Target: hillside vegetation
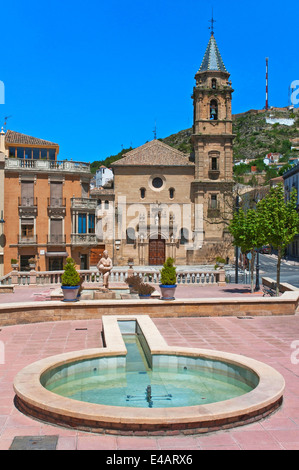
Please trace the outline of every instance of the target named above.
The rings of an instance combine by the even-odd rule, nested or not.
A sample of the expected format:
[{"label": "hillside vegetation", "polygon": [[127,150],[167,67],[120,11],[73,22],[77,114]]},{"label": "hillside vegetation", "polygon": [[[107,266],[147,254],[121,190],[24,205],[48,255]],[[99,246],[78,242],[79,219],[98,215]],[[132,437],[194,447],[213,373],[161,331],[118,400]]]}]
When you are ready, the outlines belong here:
[{"label": "hillside vegetation", "polygon": [[[292,145],[292,139],[299,138],[299,109],[295,109],[293,113],[286,109],[281,110],[258,111],[251,111],[238,115],[233,116],[233,132],[235,136],[234,145],[234,162],[247,159],[251,162],[257,165],[259,170],[263,172],[262,161],[268,153],[279,153],[283,156],[283,160],[287,163],[289,156],[299,156],[299,152],[291,149]],[[189,155],[192,154],[193,150],[191,142],[192,128],[190,128],[164,138],[158,139],[163,142]],[[110,156],[102,161],[96,161],[91,164],[91,169],[93,173],[102,165],[109,167],[111,163],[119,159],[133,148],[124,149],[116,155]],[[291,126],[283,125],[278,123],[274,124],[267,124],[266,118],[283,119],[294,119],[295,123]],[[272,170],[271,177],[277,176]]]}]

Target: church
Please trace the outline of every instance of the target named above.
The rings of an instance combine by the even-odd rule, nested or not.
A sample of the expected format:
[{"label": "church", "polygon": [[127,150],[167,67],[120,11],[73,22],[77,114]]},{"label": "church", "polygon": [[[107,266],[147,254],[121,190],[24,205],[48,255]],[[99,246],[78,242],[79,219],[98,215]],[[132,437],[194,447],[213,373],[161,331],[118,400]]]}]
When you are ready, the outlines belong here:
[{"label": "church", "polygon": [[113,191],[102,189],[99,200],[100,205],[97,211],[97,235],[99,242],[104,243],[114,261],[114,265],[127,265],[129,260],[140,266],[161,266],[169,256],[174,258],[176,265],[215,264],[216,256],[226,259],[234,256],[228,225],[233,209],[233,148],[232,111],[231,104],[233,91],[229,73],[224,64],[212,29],[210,38],[200,67],[195,76],[195,84],[192,97],[194,110],[192,143],[194,148],[191,156],[181,152],[156,139],[129,152],[113,164],[114,182]]}]

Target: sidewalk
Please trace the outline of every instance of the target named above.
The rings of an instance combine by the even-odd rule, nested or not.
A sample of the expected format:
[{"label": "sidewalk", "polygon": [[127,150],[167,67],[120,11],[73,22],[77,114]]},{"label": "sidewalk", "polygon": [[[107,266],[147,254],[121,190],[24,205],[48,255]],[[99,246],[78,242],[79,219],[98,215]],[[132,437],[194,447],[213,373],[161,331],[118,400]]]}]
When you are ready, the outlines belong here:
[{"label": "sidewalk", "polygon": [[[237,297],[246,295],[263,296],[262,292],[251,294],[250,290],[250,286],[239,284],[228,284],[223,287],[205,285],[207,286],[200,286],[196,284],[181,284],[177,286],[175,295],[176,299],[184,299],[188,298],[191,299],[214,298]],[[31,286],[19,286],[15,287],[14,293],[0,294],[0,303],[28,302],[39,301],[51,301],[50,297],[51,291],[60,287],[60,285],[48,286],[43,287]],[[117,283],[109,285],[111,289],[123,287],[124,289],[128,288],[126,284]],[[157,291],[160,292],[159,286],[153,284]],[[100,283],[98,287],[102,287]]]}]

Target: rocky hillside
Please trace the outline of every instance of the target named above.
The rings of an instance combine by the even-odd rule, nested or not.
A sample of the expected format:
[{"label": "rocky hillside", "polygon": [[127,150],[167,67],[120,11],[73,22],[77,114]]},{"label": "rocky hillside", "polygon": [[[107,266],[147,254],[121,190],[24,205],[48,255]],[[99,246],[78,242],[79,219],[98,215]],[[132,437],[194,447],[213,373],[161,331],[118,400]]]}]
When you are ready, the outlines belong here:
[{"label": "rocky hillside", "polygon": [[[245,113],[233,116],[233,132],[236,136],[234,143],[234,157],[235,161],[248,159],[253,160],[260,158],[264,158],[267,153],[281,153],[285,158],[289,155],[299,155],[299,152],[295,152],[291,150],[292,144],[292,140],[299,139],[299,107],[293,111],[289,111],[286,107],[280,109],[272,109],[267,112],[263,110],[259,111],[251,110]],[[184,130],[160,140],[169,145],[187,154],[192,154],[193,149],[191,144],[192,128]],[[108,166],[130,150],[132,148],[123,150],[118,155],[110,156],[105,160],[92,163],[92,172],[95,172],[101,165]],[[278,123],[268,124],[266,119],[278,120],[276,119],[285,120],[293,119],[295,123],[291,126]]]},{"label": "rocky hillside", "polygon": [[[236,136],[234,143],[234,155],[235,161],[246,159],[254,160],[258,158],[264,158],[267,153],[281,153],[283,156],[291,152],[292,139],[299,138],[299,110],[295,109],[295,114],[286,110],[256,111],[249,111],[246,113],[233,116],[233,132]],[[192,129],[188,129],[160,140],[172,146],[186,153],[192,153],[191,141]],[[278,123],[268,124],[265,120],[269,118],[275,120],[294,119],[294,125],[290,126]]]}]

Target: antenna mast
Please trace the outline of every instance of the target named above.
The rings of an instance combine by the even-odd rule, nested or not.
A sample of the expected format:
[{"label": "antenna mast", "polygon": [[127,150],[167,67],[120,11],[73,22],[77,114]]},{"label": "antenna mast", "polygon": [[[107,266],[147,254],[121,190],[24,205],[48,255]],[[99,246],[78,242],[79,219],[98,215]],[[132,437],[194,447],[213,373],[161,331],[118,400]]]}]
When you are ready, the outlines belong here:
[{"label": "antenna mast", "polygon": [[269,58],[266,58],[266,109],[267,112],[269,108],[268,91],[268,66]]}]

